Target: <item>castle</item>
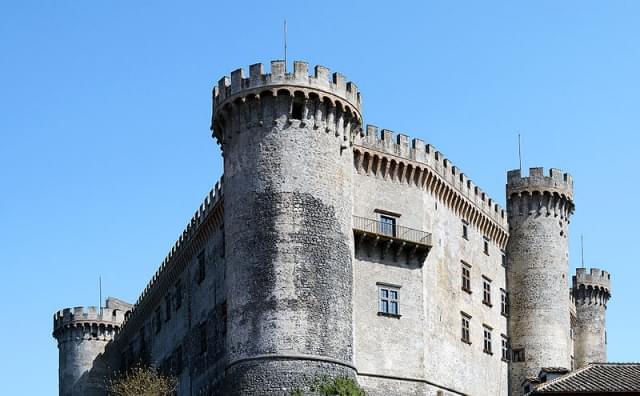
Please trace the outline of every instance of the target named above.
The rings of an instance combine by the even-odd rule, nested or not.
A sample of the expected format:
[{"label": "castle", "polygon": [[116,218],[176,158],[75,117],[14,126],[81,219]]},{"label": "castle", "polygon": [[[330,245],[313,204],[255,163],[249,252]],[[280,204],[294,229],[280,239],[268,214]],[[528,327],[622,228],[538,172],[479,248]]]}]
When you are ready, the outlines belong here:
[{"label": "castle", "polygon": [[251,65],[247,77],[241,68],[220,80],[213,90],[212,132],[224,156],[224,175],[203,202],[133,306],[109,297],[105,307],[63,309],[54,315],[53,334],[59,345],[59,395],[105,395],[104,378],[142,361],[178,378],[177,395],[287,395],[323,375],[352,377],[371,395],[522,395],[542,371],[572,370],[591,362],[606,362],[605,310],[610,294],[610,276],[606,271],[578,269],[569,283],[568,238],[570,219],[574,209],[572,176],[556,169],[531,168],[527,177],[518,170],[507,172],[506,209],[500,207],[434,147],[420,140],[362,124],[361,95],[355,84],[319,65],[310,77],[306,62],[294,62],[292,72],[287,72],[285,62],[273,61],[268,75],[261,64]]}]

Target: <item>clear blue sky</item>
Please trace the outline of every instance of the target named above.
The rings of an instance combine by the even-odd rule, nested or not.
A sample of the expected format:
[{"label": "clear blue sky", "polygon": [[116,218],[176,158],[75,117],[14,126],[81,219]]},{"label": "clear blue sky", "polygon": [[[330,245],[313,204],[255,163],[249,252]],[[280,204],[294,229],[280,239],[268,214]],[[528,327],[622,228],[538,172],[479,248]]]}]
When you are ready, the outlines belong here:
[{"label": "clear blue sky", "polygon": [[238,67],[282,57],[282,19],[289,22],[289,57],[324,65],[348,75],[363,91],[365,122],[420,137],[434,145],[503,205],[506,170],[517,167],[517,130],[523,135],[523,166],[559,167],[574,174],[577,209],[571,225],[571,266],[580,265],[579,235],[584,232],[586,263],[612,271],[613,295],[608,312],[609,356],[612,361],[639,361],[637,286],[640,274],[635,248],[639,245],[637,198],[640,194],[636,174],[639,167],[640,3],[633,1],[579,1],[491,2],[487,1],[397,2],[291,2],[113,2],[7,1],[0,6],[0,243],[2,247],[0,301],[0,371],[5,395],[57,395],[57,347],[51,335],[52,315],[59,308],[98,303],[98,276],[102,274],[104,293],[134,301],[207,192],[221,174],[221,156],[209,133],[211,87],[221,76]]}]

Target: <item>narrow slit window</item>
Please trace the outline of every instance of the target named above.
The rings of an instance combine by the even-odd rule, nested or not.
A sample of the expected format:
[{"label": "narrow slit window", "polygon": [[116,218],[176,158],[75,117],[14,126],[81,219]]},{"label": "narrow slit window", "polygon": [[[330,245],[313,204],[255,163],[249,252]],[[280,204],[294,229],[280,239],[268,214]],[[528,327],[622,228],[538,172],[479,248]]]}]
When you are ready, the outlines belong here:
[{"label": "narrow slit window", "polygon": [[197,257],[197,283],[199,284],[205,279],[206,275],[205,256],[204,252],[201,252]]},{"label": "narrow slit window", "polygon": [[172,309],[171,299],[171,295],[169,292],[165,297],[165,321],[169,321],[171,319]]},{"label": "narrow slit window", "polygon": [[182,305],[183,293],[182,285],[181,281],[178,281],[175,286],[175,309],[178,310],[181,306]]},{"label": "narrow slit window", "polygon": [[206,323],[204,323],[200,325],[200,330],[199,328],[200,334],[199,333],[200,338],[200,353],[203,354],[207,352],[208,342],[207,330]]}]

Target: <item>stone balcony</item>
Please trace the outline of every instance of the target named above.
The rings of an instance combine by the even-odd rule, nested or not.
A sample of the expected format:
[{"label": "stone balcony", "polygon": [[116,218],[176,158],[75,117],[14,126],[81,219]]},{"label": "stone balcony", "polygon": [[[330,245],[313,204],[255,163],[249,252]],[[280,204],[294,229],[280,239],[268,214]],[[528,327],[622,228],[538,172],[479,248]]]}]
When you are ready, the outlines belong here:
[{"label": "stone balcony", "polygon": [[356,250],[365,249],[367,255],[371,257],[374,251],[379,251],[381,260],[391,256],[396,262],[400,257],[405,256],[408,262],[415,258],[421,267],[432,246],[432,234],[426,231],[409,228],[395,224],[391,224],[374,219],[357,216],[353,216],[353,228],[355,239]]}]

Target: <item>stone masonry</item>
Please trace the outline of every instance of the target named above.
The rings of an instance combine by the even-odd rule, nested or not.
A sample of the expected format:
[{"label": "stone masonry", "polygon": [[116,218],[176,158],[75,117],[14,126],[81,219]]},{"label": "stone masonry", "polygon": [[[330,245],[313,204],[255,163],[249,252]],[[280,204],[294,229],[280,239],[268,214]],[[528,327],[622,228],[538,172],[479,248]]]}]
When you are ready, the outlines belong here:
[{"label": "stone masonry", "polygon": [[605,315],[607,303],[610,297],[610,276],[608,272],[597,269],[592,269],[588,272],[583,268],[578,268],[573,280],[572,292],[575,298],[577,321],[575,328],[575,342],[574,346],[576,369],[594,362],[606,362],[606,334]]},{"label": "stone masonry", "polygon": [[85,308],[83,307],[67,308],[58,312],[54,316],[54,329],[53,336],[58,340],[59,356],[59,395],[86,394],[98,394],[104,391],[104,385],[100,380],[108,374],[107,367],[95,358],[104,352],[106,346],[118,332],[125,317],[125,313],[131,309],[131,305],[113,298],[108,298],[104,308],[100,309],[94,306]]},{"label": "stone masonry", "polygon": [[508,172],[507,192],[510,234],[507,250],[507,277],[511,305],[509,333],[512,348],[525,357],[516,356],[511,365],[511,391],[514,395],[525,379],[537,375],[541,367],[570,367],[570,300],[568,280],[568,232],[569,218],[573,211],[573,182],[571,176],[556,169],[551,169],[549,175],[545,176],[542,168],[533,168],[528,177],[522,177],[519,170]]},{"label": "stone masonry", "polygon": [[319,65],[310,74],[306,62],[294,62],[290,73],[283,61],[272,61],[269,74],[260,63],[250,66],[248,76],[240,68],[220,80],[213,90],[212,134],[224,153],[224,175],[198,209],[134,305],[109,298],[104,309],[66,309],[54,315],[54,333],[59,349],[60,396],[106,395],[105,379],[138,364],[150,365],[178,379],[177,395],[288,395],[295,391],[308,392],[313,381],[322,377],[346,376],[355,380],[371,395],[521,395],[523,382],[546,366],[567,368],[606,358],[605,310],[610,293],[609,274],[599,270],[578,270],[570,291],[568,281],[568,228],[574,207],[572,176],[554,169],[546,176],[541,168],[534,168],[524,178],[519,171],[507,172],[507,211],[501,208],[438,150],[421,140],[363,124],[361,95],[355,84]]}]

